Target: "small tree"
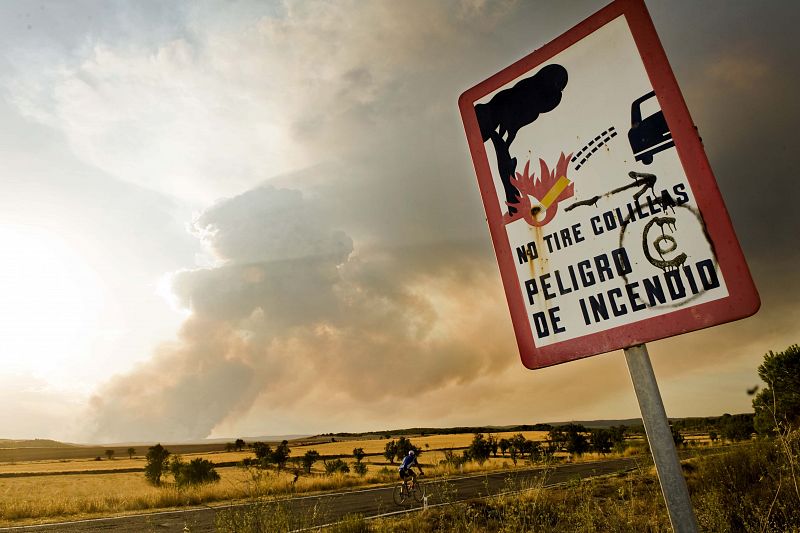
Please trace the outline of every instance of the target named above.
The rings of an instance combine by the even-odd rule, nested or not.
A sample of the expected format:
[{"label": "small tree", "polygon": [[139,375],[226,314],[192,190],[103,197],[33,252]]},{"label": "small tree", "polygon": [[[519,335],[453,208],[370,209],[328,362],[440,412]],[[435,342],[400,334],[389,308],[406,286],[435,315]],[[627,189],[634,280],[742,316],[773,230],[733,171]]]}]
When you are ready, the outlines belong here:
[{"label": "small tree", "polygon": [[104,451],[106,456],[109,460],[112,460],[115,452],[116,451],[112,449],[108,449]]},{"label": "small tree", "polygon": [[170,453],[160,443],[149,448],[146,455],[145,476],[148,482],[157,486],[161,484],[161,479],[166,469]]},{"label": "small tree", "polygon": [[494,457],[497,457],[497,454],[499,446],[498,439],[493,434],[489,434],[487,438],[487,442],[489,446],[491,452]]},{"label": "small tree", "polygon": [[499,440],[498,444],[499,450],[500,448],[501,455],[505,455],[510,446],[509,440],[505,438],[503,438]]},{"label": "small tree", "polygon": [[673,440],[676,447],[676,448],[681,446],[685,444],[685,439],[678,429],[671,427],[671,431]]},{"label": "small tree", "polygon": [[253,451],[256,457],[262,467],[265,467],[274,462],[274,458],[273,451],[270,445],[266,443],[262,442],[256,442],[252,444]]},{"label": "small tree", "polygon": [[420,454],[421,450],[413,444],[408,438],[404,437],[400,437],[397,442],[396,447],[396,457],[400,462],[407,455],[409,451],[413,450],[416,454]]},{"label": "small tree", "polygon": [[619,426],[613,426],[610,428],[611,438],[613,444],[614,450],[621,454],[625,448],[625,435],[627,428],[624,424]]},{"label": "small tree", "polygon": [[565,448],[568,453],[580,456],[589,450],[589,442],[585,434],[587,430],[584,426],[577,424],[566,424],[562,429],[566,438],[566,444]]},{"label": "small tree", "polygon": [[518,459],[519,451],[516,447],[513,446],[509,448],[509,455],[515,467],[517,464]]},{"label": "small tree", "polygon": [[130,446],[127,450],[128,456],[129,454],[129,459],[132,459],[133,455],[135,455],[136,451],[135,448],[131,447]]},{"label": "small tree", "polygon": [[548,447],[552,452],[559,451],[566,448],[566,444],[568,440],[568,438],[566,434],[561,427],[556,427],[549,430],[548,437]]},{"label": "small tree", "polygon": [[526,442],[528,442],[522,434],[518,433],[507,440],[507,448],[513,463],[516,467],[518,459],[526,453]]},{"label": "small tree", "polygon": [[225,450],[226,452],[230,452],[234,450],[235,448],[235,444],[230,442],[229,442],[225,444]]},{"label": "small tree", "polygon": [[291,453],[287,440],[283,440],[276,448],[272,455],[272,461],[277,464],[278,470],[282,470],[288,460]]},{"label": "small tree", "polygon": [[245,441],[241,438],[237,438],[234,444],[237,451],[241,451],[246,445]]},{"label": "small tree", "polygon": [[517,457],[524,455],[526,447],[526,439],[522,433],[518,433],[509,439],[509,450],[513,450],[513,455]]},{"label": "small tree", "polygon": [[755,431],[754,426],[754,419],[753,415],[747,414],[743,414],[731,415],[726,413],[720,419],[720,429],[723,438],[734,442],[751,439],[752,435]]},{"label": "small tree", "polygon": [[540,443],[531,440],[525,439],[521,449],[521,453],[528,456],[529,461],[533,462],[539,459],[541,454],[541,448]]},{"label": "small tree", "polygon": [[398,454],[397,447],[397,441],[391,440],[385,444],[384,453],[384,457],[392,464],[394,463],[397,452]]},{"label": "small tree", "polygon": [[361,463],[361,462],[366,455],[363,449],[364,448],[355,448],[352,453],[357,463]]},{"label": "small tree", "polygon": [[718,437],[718,435],[716,431],[712,430],[710,431],[709,432],[709,439],[710,439],[712,443],[715,443],[717,441]]},{"label": "small tree", "polygon": [[606,454],[611,451],[613,445],[612,434],[609,430],[601,428],[599,429],[595,429],[591,431],[591,449],[597,453]]},{"label": "small tree", "polygon": [[484,464],[491,454],[491,445],[481,433],[474,434],[473,440],[467,451],[469,457],[480,465]]},{"label": "small tree", "polygon": [[319,460],[320,454],[315,450],[308,450],[302,458],[303,467],[306,473],[310,473],[312,467],[315,462]]},{"label": "small tree", "polygon": [[358,462],[353,465],[353,471],[357,474],[361,476],[367,475],[366,474],[368,469],[366,463],[360,462]]},{"label": "small tree", "polygon": [[800,346],[793,344],[784,351],[776,353],[771,351],[764,356],[764,361],[758,368],[758,375],[768,385],[758,393],[753,400],[753,405],[755,412],[754,427],[761,434],[771,433],[778,429],[787,429],[800,426]]}]

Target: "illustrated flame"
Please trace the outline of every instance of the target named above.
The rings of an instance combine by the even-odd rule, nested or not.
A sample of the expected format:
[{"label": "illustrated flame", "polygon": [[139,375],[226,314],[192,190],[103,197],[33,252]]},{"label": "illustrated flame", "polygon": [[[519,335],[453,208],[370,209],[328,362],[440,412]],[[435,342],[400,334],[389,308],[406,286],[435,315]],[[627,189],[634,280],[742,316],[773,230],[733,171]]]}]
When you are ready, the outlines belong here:
[{"label": "illustrated flame", "polygon": [[[568,164],[572,154],[566,155],[562,152],[553,171],[549,169],[545,161],[540,158],[540,177],[530,174],[530,160],[526,163],[522,173],[517,172],[515,177],[511,177],[510,183],[520,192],[519,202],[514,203],[507,202],[508,207],[513,207],[518,211],[514,216],[507,216],[507,222],[523,217],[529,225],[538,227],[543,226],[550,222],[556,215],[559,201],[574,196],[574,184],[567,179]],[[537,220],[537,216],[543,209],[546,215],[541,220]],[[564,187],[565,182],[569,184]]]}]

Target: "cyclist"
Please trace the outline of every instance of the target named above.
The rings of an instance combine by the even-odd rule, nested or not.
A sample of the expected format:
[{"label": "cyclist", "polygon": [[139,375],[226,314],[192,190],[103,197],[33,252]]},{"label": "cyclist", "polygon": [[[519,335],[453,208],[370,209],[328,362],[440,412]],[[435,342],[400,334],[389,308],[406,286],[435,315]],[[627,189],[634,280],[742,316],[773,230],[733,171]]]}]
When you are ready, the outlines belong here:
[{"label": "cyclist", "polygon": [[414,450],[410,450],[407,455],[403,460],[399,468],[399,475],[408,490],[408,479],[411,479],[414,483],[416,480],[416,475],[410,467],[416,466],[419,469],[420,475],[425,475],[421,467],[417,461],[417,458]]}]

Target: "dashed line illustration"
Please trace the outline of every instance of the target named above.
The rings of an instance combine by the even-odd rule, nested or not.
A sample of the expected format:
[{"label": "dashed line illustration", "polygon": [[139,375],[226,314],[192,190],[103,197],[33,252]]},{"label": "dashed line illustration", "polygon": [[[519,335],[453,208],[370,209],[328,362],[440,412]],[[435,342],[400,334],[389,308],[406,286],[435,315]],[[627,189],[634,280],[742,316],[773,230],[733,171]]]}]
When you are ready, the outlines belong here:
[{"label": "dashed line illustration", "polygon": [[587,143],[584,147],[580,149],[570,161],[572,163],[578,162],[574,169],[575,171],[579,170],[594,153],[618,134],[614,126],[611,126],[605,130]]}]

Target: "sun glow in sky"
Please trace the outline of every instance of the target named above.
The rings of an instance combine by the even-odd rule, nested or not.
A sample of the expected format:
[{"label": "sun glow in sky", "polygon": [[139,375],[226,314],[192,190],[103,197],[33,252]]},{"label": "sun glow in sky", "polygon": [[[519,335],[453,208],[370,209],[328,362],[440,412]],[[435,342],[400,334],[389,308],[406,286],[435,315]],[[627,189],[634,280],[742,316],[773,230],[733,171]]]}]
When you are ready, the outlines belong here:
[{"label": "sun glow in sky", "polygon": [[0,353],[4,371],[30,374],[44,380],[60,382],[69,377],[71,367],[87,364],[93,340],[96,336],[105,300],[102,281],[76,250],[61,236],[33,227],[2,225],[0,229],[0,295]]}]

